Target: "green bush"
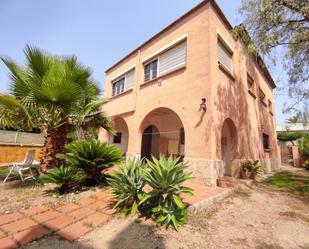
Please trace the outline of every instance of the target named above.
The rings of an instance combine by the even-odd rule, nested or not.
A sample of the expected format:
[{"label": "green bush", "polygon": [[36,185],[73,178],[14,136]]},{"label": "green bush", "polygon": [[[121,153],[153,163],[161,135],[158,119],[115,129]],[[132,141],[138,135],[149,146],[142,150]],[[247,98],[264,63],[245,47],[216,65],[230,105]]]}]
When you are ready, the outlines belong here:
[{"label": "green bush", "polygon": [[177,230],[187,219],[187,206],[184,204],[180,195],[184,193],[192,194],[192,190],[181,185],[186,181],[192,179],[191,174],[185,172],[189,165],[179,161],[179,159],[173,159],[172,157],[166,158],[161,155],[159,160],[153,157],[151,161],[147,160],[148,166],[144,171],[144,178],[146,183],[152,187],[152,190],[143,197],[139,204],[140,205],[145,204],[143,209],[146,214],[152,217],[157,223],[166,225],[167,227],[171,225]]},{"label": "green bush", "polygon": [[66,149],[67,153],[63,154],[58,154],[59,158],[64,159],[68,165],[74,166],[84,171],[91,183],[97,184],[101,181],[103,176],[102,171],[105,169],[122,162],[124,158],[123,157],[122,153],[116,146],[101,142],[97,140],[90,140],[92,141],[84,140],[76,140],[70,144],[66,145]]},{"label": "green bush", "polygon": [[131,213],[133,216],[137,212],[138,208],[138,203],[140,198],[143,194],[143,187],[145,186],[145,182],[143,176],[143,171],[144,165],[142,160],[135,159],[137,160],[130,160],[125,164],[121,165],[117,171],[111,174],[111,178],[107,180],[111,186],[113,190],[112,194],[116,196],[117,201],[114,207],[115,208],[119,207],[123,209],[127,214]]},{"label": "green bush", "polygon": [[309,156],[309,136],[308,134],[304,136],[300,141],[299,146],[300,154],[303,156]]},{"label": "green bush", "polygon": [[61,166],[57,168],[53,168],[49,170],[43,175],[39,178],[42,183],[53,183],[58,185],[58,190],[60,194],[68,193],[70,189],[71,188],[85,179],[86,176],[83,171],[81,171],[74,167],[70,166]]}]

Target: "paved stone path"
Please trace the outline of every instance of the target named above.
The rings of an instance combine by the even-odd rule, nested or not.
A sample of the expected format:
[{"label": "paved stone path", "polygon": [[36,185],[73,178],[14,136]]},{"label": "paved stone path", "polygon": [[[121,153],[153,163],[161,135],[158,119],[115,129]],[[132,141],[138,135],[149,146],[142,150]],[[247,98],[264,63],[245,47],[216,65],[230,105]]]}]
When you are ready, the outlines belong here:
[{"label": "paved stone path", "polygon": [[113,213],[112,204],[112,197],[109,190],[101,191],[89,197],[80,199],[79,201],[65,204],[54,209],[44,205],[31,207],[31,208],[0,216],[0,249],[7,249],[25,245],[30,242],[31,242],[51,233],[56,233],[62,237],[70,241],[75,240],[99,226],[107,222]]}]

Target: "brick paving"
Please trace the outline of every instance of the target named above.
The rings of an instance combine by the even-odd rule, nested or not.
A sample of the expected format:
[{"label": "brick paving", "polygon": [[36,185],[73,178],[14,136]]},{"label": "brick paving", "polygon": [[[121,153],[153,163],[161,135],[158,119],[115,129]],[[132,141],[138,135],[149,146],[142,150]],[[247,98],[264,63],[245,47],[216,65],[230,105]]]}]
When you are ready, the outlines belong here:
[{"label": "brick paving", "polygon": [[[112,209],[113,198],[110,190],[104,190],[96,193],[89,197],[83,198],[73,203],[68,203],[56,208],[52,208],[44,205],[34,207],[9,214],[0,215],[0,249],[8,249],[26,245],[31,242],[51,233],[56,233],[60,236],[70,241],[76,240],[87,233],[107,222],[111,216],[116,211]],[[184,201],[192,206],[215,196],[226,191],[226,189],[215,187],[207,187],[201,184],[189,183],[185,185],[191,188],[195,191],[193,196],[184,196]]]},{"label": "brick paving", "polygon": [[56,208],[52,208],[45,205],[36,206],[13,213],[0,215],[0,249],[7,249],[20,247],[51,233],[55,233],[68,240],[72,241],[77,239],[101,225],[107,222],[114,211],[111,206],[112,197],[109,190],[105,190],[94,194],[94,195],[86,198],[82,198],[75,202],[67,203]]}]

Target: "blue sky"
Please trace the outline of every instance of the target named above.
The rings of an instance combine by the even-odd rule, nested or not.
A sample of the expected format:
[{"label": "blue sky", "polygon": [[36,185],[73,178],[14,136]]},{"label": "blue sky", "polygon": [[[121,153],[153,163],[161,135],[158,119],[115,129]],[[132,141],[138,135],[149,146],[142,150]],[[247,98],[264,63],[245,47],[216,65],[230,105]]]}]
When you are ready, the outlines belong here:
[{"label": "blue sky", "polygon": [[[94,73],[94,77],[99,83],[100,88],[103,89],[104,72],[108,67],[166,26],[200,2],[200,0],[159,0],[153,1],[137,0],[125,1],[115,0],[111,1],[103,0],[18,0],[0,0],[0,56],[9,56],[19,63],[24,62],[23,49],[26,44],[34,45],[53,53],[64,55],[76,54],[82,63],[91,67]],[[217,2],[233,26],[242,20],[237,11],[242,0],[217,0]],[[4,64],[0,62],[0,92],[6,92],[9,88],[9,81],[8,72]],[[282,123],[286,118],[281,111],[284,101],[284,96],[278,95],[276,99],[276,106],[277,122]],[[282,76],[282,70],[272,70],[272,77],[276,80]]]}]

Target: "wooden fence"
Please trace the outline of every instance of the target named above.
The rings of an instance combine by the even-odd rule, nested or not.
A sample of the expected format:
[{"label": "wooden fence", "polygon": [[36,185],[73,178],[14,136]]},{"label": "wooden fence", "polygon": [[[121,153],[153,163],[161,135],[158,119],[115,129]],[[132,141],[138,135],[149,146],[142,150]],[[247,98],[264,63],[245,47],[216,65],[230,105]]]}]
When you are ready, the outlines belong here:
[{"label": "wooden fence", "polygon": [[37,145],[32,145],[34,144],[29,145],[13,144],[1,144],[0,142],[0,164],[4,164],[23,161],[28,150],[33,149],[36,151],[35,158],[36,161],[39,161],[40,154],[43,146],[39,144]]}]

